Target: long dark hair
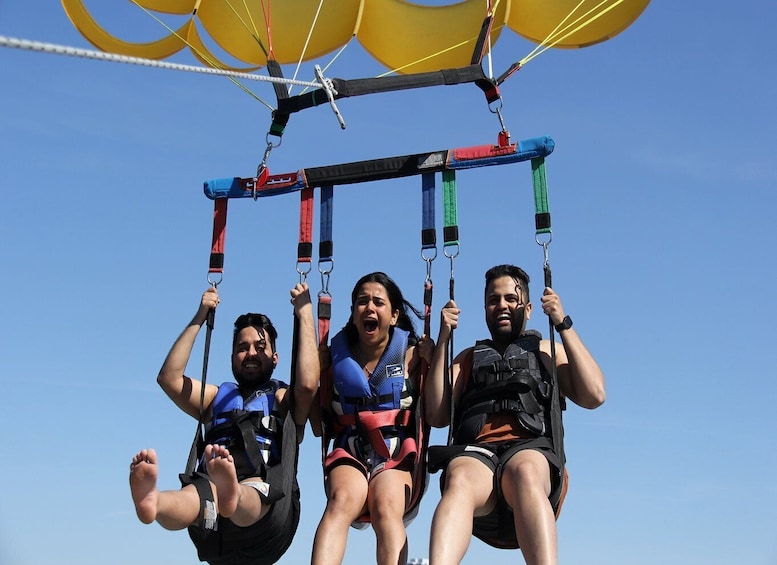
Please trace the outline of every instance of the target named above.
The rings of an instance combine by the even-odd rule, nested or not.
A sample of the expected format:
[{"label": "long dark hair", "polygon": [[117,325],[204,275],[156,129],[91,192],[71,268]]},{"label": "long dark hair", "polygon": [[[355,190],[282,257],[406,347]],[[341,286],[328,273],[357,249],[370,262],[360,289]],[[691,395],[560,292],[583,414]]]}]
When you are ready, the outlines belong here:
[{"label": "long dark hair", "polygon": [[367,283],[376,283],[382,285],[387,291],[388,297],[392,311],[397,309],[399,313],[396,326],[409,332],[408,345],[413,345],[418,342],[419,337],[416,332],[411,313],[419,319],[423,319],[423,314],[404,298],[399,287],[389,276],[382,272],[374,272],[361,277],[355,285],[351,294],[351,309],[352,313],[343,329],[348,339],[349,345],[354,346],[358,341],[358,332],[353,322],[353,308],[356,302],[360,288]]}]

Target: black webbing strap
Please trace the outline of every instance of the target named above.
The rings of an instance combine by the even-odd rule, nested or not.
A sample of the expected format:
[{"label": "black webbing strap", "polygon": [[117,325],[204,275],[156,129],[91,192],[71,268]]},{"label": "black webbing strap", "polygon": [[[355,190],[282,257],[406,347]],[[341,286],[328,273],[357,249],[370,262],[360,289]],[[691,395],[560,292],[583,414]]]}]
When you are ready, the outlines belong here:
[{"label": "black webbing strap", "polygon": [[[276,111],[275,110],[272,115],[273,120],[268,133],[278,137],[282,136],[289,118],[289,114]],[[273,58],[268,58],[266,67],[269,75],[275,78],[283,78],[282,70],[278,62]],[[273,86],[278,101],[289,97],[288,87],[282,83],[274,82]]]},{"label": "black webbing strap", "polygon": [[[477,84],[481,89],[493,87],[493,82],[486,77],[479,63],[464,67],[404,75],[393,75],[375,78],[353,79],[348,80],[335,78],[331,79],[332,85],[335,91],[334,99],[338,99],[363,95],[437,86],[444,86],[471,83]],[[289,119],[289,115],[321,104],[330,103],[326,92],[322,87],[308,92],[278,100],[278,108],[275,113],[274,120],[284,120],[281,116],[285,116],[284,126]]]}]

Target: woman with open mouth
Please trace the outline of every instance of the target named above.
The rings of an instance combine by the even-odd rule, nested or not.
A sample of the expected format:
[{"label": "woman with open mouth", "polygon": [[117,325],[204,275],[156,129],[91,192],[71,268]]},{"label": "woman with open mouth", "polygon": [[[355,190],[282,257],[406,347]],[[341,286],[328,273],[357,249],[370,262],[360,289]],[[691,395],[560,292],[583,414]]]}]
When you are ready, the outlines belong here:
[{"label": "woman with open mouth", "polygon": [[332,340],[330,349],[331,363],[323,363],[321,379],[321,418],[310,416],[314,433],[323,435],[325,448],[331,448],[324,461],[324,471],[327,505],[315,536],[312,558],[313,565],[340,564],[344,555],[349,525],[360,529],[372,524],[377,540],[376,559],[378,564],[406,563],[408,544],[404,524],[413,518],[425,486],[426,474],[423,464],[426,432],[419,401],[422,359],[429,364],[435,344],[427,336],[417,337],[411,315],[421,318],[420,312],[404,299],[396,283],[384,273],[376,272],[364,276],[356,284],[352,293],[351,315],[346,325]]}]

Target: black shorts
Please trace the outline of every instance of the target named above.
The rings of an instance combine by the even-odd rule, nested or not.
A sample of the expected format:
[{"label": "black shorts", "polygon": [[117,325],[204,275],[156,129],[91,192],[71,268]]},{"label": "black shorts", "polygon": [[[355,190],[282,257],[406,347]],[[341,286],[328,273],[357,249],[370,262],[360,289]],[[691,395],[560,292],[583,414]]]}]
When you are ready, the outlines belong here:
[{"label": "black shorts", "polygon": [[[271,492],[277,492],[280,497],[272,496],[272,507],[264,517],[251,526],[239,527],[226,518],[218,517],[216,529],[205,529],[202,518],[200,524],[188,528],[190,537],[197,548],[199,560],[215,565],[270,565],[279,561],[291,544],[298,526],[300,515],[300,492],[297,480],[297,458],[296,429],[292,418],[286,418],[283,432],[282,463],[269,469],[267,480],[271,485]],[[195,473],[192,477],[181,476],[181,482],[194,484],[200,496],[202,516],[209,500],[212,506],[213,496],[207,474]]]},{"label": "black shorts", "polygon": [[[551,476],[551,491],[548,498],[557,516],[566,486],[557,454],[553,450],[550,438],[539,438],[501,442],[493,444],[458,445],[434,447],[430,448],[430,466],[432,470],[445,469],[452,460],[458,457],[472,457],[486,465],[494,474],[494,488],[497,498],[495,508],[487,515],[473,518],[473,534],[492,547],[510,549],[519,547],[515,531],[512,509],[508,505],[501,490],[501,480],[503,468],[512,456],[523,450],[532,449],[541,453],[548,460]],[[445,470],[440,477],[441,491],[445,483]]]},{"label": "black shorts", "polygon": [[[189,527],[189,535],[197,548],[200,559],[214,565],[269,565],[278,562],[291,544],[299,523],[300,511],[300,492],[295,482],[295,487],[292,493],[275,502],[267,515],[253,525],[246,527],[238,527],[228,519],[218,517],[218,531],[206,532],[198,527]],[[202,553],[210,549],[213,553],[207,554]]]}]

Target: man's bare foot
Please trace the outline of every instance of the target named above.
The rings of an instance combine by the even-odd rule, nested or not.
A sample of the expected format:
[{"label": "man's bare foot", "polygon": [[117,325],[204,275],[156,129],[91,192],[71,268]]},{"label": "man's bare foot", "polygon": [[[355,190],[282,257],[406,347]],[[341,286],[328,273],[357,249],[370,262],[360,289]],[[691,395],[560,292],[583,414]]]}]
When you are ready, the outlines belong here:
[{"label": "man's bare foot", "polygon": [[233,458],[226,447],[218,445],[206,445],[205,450],[205,458],[208,475],[216,487],[218,512],[222,517],[230,517],[236,511],[240,493],[240,486],[238,482]]},{"label": "man's bare foot", "polygon": [[157,455],[154,449],[143,449],[134,456],[130,466],[130,487],[138,518],[146,525],[156,520],[159,492],[156,487],[158,474]]}]

